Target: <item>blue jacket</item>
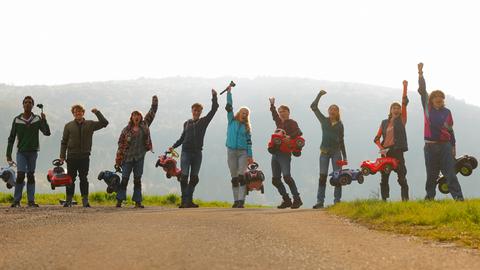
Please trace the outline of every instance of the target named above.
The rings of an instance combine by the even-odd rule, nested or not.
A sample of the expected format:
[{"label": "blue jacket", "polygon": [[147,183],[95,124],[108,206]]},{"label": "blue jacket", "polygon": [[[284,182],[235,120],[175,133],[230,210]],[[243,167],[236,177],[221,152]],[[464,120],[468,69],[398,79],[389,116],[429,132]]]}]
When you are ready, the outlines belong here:
[{"label": "blue jacket", "polygon": [[226,145],[228,148],[237,150],[240,149],[246,149],[249,157],[253,157],[252,148],[251,134],[246,129],[246,125],[234,119],[233,106],[233,101],[231,92],[227,92],[227,105],[226,105],[228,124]]}]

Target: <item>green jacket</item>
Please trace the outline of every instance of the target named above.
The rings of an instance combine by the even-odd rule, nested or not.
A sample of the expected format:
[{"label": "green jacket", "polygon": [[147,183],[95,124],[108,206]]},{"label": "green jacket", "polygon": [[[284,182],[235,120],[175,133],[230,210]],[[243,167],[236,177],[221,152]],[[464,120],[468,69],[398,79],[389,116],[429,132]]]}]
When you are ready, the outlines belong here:
[{"label": "green jacket", "polygon": [[60,158],[66,158],[68,153],[68,158],[82,158],[87,157],[90,155],[92,144],[92,139],[94,131],[101,129],[107,126],[108,122],[102,114],[98,110],[96,114],[99,121],[85,120],[80,124],[74,120],[66,124],[64,128],[63,135],[61,142]]},{"label": "green jacket", "polygon": [[14,118],[10,134],[8,138],[8,143],[6,155],[8,159],[12,159],[12,152],[16,137],[18,139],[17,144],[18,152],[24,152],[39,151],[39,130],[46,136],[50,136],[50,129],[46,119],[42,119],[40,116],[33,114],[30,121],[25,121],[22,117],[23,113]]}]

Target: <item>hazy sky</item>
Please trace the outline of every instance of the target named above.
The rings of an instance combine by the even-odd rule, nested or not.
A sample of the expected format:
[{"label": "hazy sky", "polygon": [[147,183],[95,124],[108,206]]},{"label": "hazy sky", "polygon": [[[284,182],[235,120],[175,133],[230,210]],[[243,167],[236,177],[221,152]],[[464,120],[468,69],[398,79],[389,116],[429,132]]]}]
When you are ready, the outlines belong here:
[{"label": "hazy sky", "polygon": [[439,88],[452,95],[480,105],[478,89],[480,54],[480,21],[478,1],[354,1],[286,1],[210,0],[174,1],[96,1],[2,0],[0,4],[0,82],[19,85],[32,84],[58,84],[76,82],[121,79],[134,79],[139,77],[194,76],[210,77],[225,76],[247,77],[264,76],[291,76],[340,81],[360,82],[401,88],[402,79],[411,80],[411,89],[416,89],[416,63],[424,61],[428,89]]}]

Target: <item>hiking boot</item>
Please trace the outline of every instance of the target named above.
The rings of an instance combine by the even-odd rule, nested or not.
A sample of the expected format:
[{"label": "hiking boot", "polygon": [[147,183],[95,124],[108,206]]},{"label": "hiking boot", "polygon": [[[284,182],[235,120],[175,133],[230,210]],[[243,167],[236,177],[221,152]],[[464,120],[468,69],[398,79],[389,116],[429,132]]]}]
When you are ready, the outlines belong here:
[{"label": "hiking boot", "polygon": [[294,200],[291,206],[291,209],[296,209],[300,208],[301,205],[302,207],[303,203],[300,197],[298,196],[293,198],[295,199]]},{"label": "hiking boot", "polygon": [[13,208],[21,207],[20,202],[13,202],[11,205],[12,209]]},{"label": "hiking boot", "polygon": [[320,209],[324,208],[324,203],[322,202],[320,202],[318,203],[313,206],[313,209]]},{"label": "hiking boot", "polygon": [[187,207],[188,208],[198,208],[199,206],[199,205],[194,203],[193,201],[189,201]]},{"label": "hiking boot", "polygon": [[40,206],[33,201],[29,201],[28,203],[28,207],[32,207],[37,208]]},{"label": "hiking boot", "polygon": [[144,206],[144,204],[143,206],[141,202],[136,202],[135,205],[134,209],[135,208],[142,208],[143,210]]},{"label": "hiking boot", "polygon": [[232,204],[232,208],[238,208],[239,202],[240,201],[235,201],[233,205]]},{"label": "hiking boot", "polygon": [[292,206],[292,202],[290,198],[289,197],[285,197],[284,199],[283,197],[283,202],[278,206],[276,207],[279,209],[283,209],[288,208]]},{"label": "hiking boot", "polygon": [[117,200],[116,207],[117,208],[121,208],[122,206],[122,200]]}]

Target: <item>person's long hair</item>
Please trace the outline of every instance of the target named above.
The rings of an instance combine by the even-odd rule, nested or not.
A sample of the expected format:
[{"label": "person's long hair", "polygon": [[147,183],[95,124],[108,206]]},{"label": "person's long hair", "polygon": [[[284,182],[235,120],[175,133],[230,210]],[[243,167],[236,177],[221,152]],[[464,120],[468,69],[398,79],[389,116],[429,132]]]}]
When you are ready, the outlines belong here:
[{"label": "person's long hair", "polygon": [[330,109],[335,108],[336,108],[338,112],[338,116],[337,119],[333,119],[334,121],[339,122],[341,121],[340,109],[338,105],[334,104],[333,104],[329,106],[328,110],[330,111]]},{"label": "person's long hair", "polygon": [[131,114],[128,125],[131,127],[133,127],[134,123],[133,125],[133,117],[136,115],[140,115],[141,119],[140,117],[140,122],[144,121],[143,120],[143,116],[141,112],[139,111],[133,111]]},{"label": "person's long hair", "polygon": [[440,98],[445,99],[445,95],[443,91],[439,90],[435,90],[431,92],[429,96],[428,103],[429,101],[429,105],[433,105],[433,99],[436,97],[442,97]]},{"label": "person's long hair", "polygon": [[[395,102],[391,104],[389,112],[388,119],[390,120],[393,116],[391,112],[394,106],[395,107],[400,107],[401,109],[401,105],[397,102]],[[402,114],[400,113],[399,117],[402,117]]]},{"label": "person's long hair", "polygon": [[[240,122],[245,124],[247,132],[250,133],[251,133],[250,115],[250,109],[246,107],[241,107],[235,115],[234,119]],[[241,115],[242,110],[246,110],[248,113],[248,115],[244,122],[243,120],[242,122],[240,113]]]}]

